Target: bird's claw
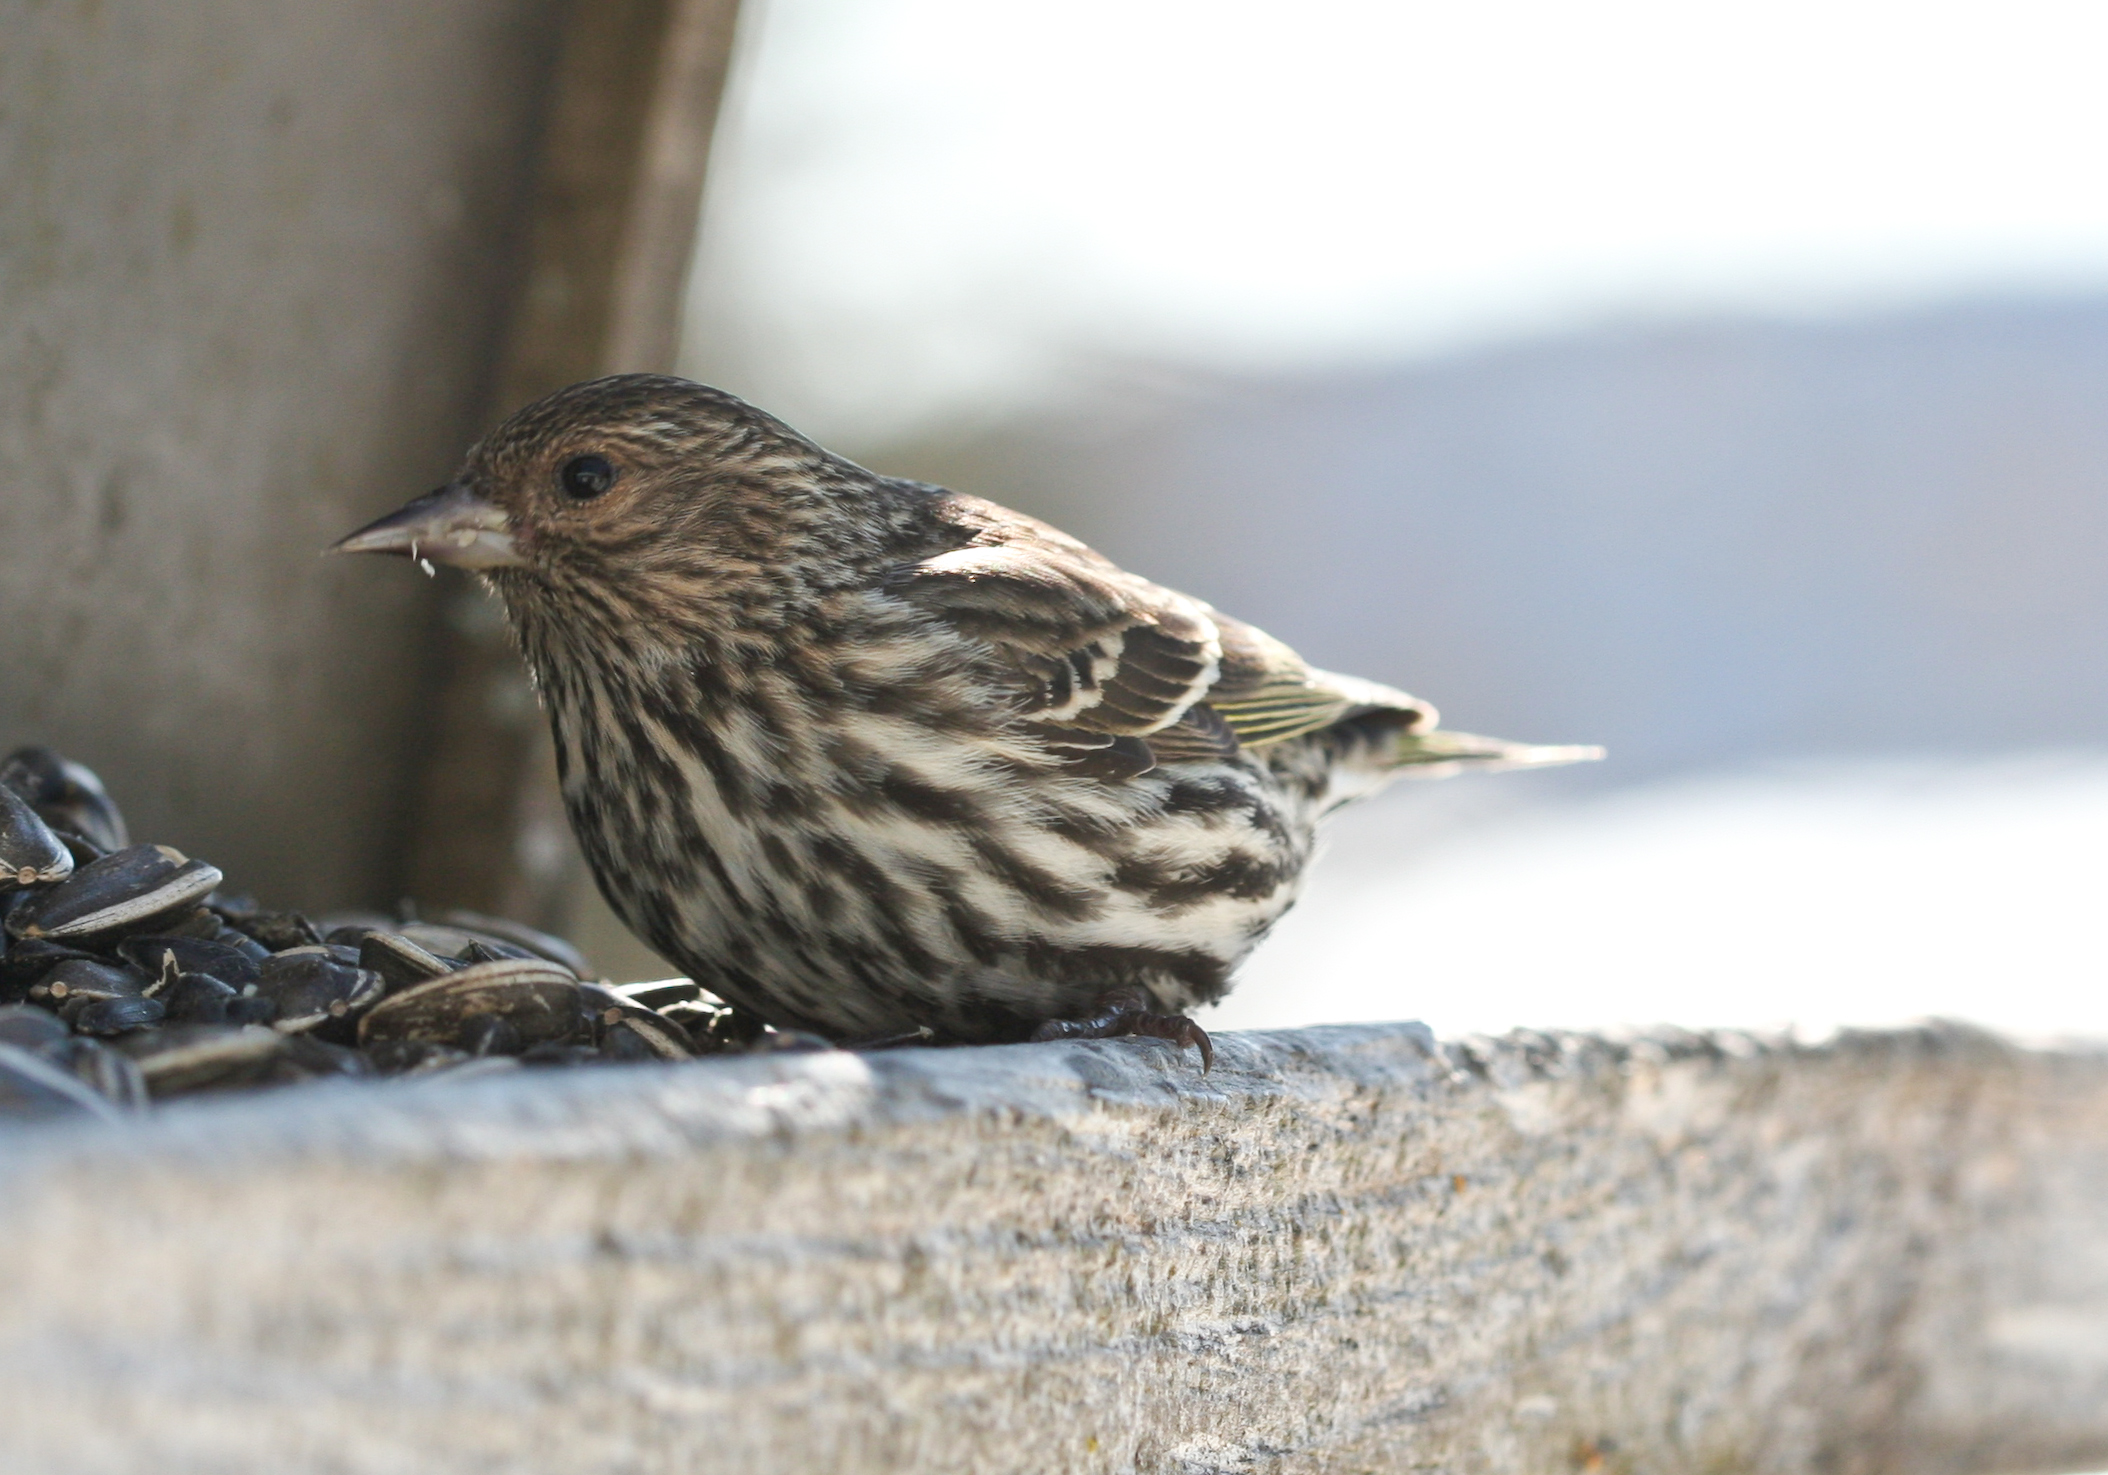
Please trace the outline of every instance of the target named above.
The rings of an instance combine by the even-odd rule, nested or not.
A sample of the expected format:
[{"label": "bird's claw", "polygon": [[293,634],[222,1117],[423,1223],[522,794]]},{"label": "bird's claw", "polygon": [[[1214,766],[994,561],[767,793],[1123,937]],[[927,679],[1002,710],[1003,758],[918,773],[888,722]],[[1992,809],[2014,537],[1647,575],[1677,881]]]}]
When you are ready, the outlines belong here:
[{"label": "bird's claw", "polygon": [[1099,995],[1092,1014],[1084,1019],[1051,1019],[1038,1026],[1031,1038],[1036,1042],[1070,1039],[1093,1039],[1126,1036],[1142,1036],[1167,1040],[1179,1045],[1197,1047],[1205,1072],[1212,1069],[1213,1050],[1209,1035],[1195,1022],[1186,1016],[1157,1013],[1149,1008],[1151,1001],[1137,989],[1119,988]]}]

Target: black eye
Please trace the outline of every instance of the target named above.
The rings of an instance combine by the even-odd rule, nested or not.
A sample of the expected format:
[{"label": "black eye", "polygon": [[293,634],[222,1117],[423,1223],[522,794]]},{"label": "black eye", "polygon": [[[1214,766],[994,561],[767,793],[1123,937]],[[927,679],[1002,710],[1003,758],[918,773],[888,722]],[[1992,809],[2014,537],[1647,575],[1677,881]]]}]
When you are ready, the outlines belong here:
[{"label": "black eye", "polygon": [[559,474],[559,482],[566,495],[575,500],[590,500],[606,492],[615,482],[617,473],[611,461],[595,453],[573,457],[563,465]]}]

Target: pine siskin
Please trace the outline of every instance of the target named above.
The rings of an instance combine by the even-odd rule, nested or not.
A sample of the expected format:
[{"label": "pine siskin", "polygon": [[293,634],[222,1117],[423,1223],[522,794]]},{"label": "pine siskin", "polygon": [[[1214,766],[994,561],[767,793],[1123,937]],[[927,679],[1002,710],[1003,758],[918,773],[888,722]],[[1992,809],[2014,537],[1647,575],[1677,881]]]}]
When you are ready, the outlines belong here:
[{"label": "pine siskin", "polygon": [[736,397],[676,378],[628,374],[576,385],[522,409],[471,451],[454,481],[338,542],[335,550],[397,553],[475,569],[501,597],[552,724],[566,811],[603,895],[631,929],[719,996],[773,1024],[849,1041],[921,1030],[962,1043],[1140,1032],[1209,1047],[1183,1011],[1221,997],[1236,966],[1292,903],[1321,815],[1402,775],[1554,764],[1600,756],[1586,747],[1531,747],[1437,729],[1434,708],[1398,690],[1316,670],[1264,632],[1128,573],[1053,527],[977,498],[875,474],[829,453]]}]

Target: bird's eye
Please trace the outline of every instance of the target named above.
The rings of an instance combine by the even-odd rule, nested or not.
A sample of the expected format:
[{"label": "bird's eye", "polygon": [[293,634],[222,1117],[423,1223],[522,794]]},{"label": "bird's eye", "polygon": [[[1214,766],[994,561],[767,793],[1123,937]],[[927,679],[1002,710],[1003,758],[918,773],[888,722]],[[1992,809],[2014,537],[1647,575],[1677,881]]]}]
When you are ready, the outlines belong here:
[{"label": "bird's eye", "polygon": [[568,497],[580,501],[593,499],[605,493],[615,482],[617,473],[611,462],[605,457],[595,454],[575,456],[563,464],[559,474],[560,487]]}]

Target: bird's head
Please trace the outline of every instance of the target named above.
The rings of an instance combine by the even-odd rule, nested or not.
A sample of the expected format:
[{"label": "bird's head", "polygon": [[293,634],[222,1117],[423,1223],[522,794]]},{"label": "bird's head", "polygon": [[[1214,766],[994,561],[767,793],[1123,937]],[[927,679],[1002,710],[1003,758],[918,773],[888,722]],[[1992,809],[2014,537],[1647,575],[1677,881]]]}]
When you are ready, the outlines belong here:
[{"label": "bird's head", "polygon": [[823,586],[882,538],[886,517],[880,479],[829,453],[735,396],[679,378],[642,374],[614,376],[571,386],[519,410],[470,451],[452,481],[341,539],[330,551],[387,553],[466,568],[486,576],[515,616],[595,610],[625,621],[668,619],[684,624],[718,615],[749,619],[816,583]]}]

